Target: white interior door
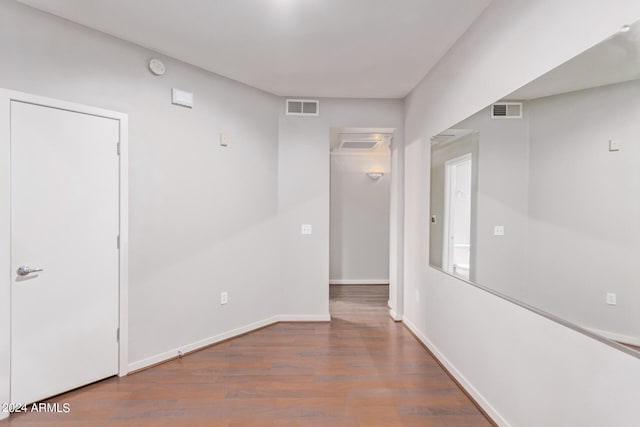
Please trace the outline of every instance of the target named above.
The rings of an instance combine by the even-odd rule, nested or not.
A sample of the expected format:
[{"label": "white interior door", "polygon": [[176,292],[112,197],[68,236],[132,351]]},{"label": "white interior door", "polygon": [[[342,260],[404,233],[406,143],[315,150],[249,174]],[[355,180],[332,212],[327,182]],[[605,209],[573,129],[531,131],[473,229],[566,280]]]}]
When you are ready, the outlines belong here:
[{"label": "white interior door", "polygon": [[444,247],[445,270],[453,274],[468,280],[470,272],[471,236],[471,198],[472,176],[472,162],[471,153],[445,162],[445,215],[446,219]]},{"label": "white interior door", "polygon": [[[12,167],[11,200],[11,259],[12,271],[11,310],[11,399],[13,403],[31,403],[118,373],[118,257],[117,238],[119,227],[119,165],[116,146],[119,136],[119,121],[102,117],[20,102],[11,101],[11,163]],[[43,271],[19,275],[19,267],[29,267]]]}]

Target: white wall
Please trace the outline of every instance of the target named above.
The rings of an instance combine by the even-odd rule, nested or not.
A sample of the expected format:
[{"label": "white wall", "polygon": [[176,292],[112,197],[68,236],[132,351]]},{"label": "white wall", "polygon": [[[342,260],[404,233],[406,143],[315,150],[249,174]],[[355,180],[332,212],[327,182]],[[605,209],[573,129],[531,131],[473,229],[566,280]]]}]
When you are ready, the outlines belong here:
[{"label": "white wall", "polygon": [[397,320],[401,320],[404,311],[403,304],[403,297],[404,289],[403,284],[404,278],[404,187],[405,183],[404,168],[405,156],[404,141],[396,138],[391,145],[391,153],[390,166],[391,170],[390,179],[390,249],[389,272],[389,304],[391,308],[390,314]]},{"label": "white wall", "polygon": [[404,301],[405,319],[440,356],[490,413],[503,425],[526,426],[603,426],[626,426],[634,423],[638,416],[634,406],[640,395],[640,360],[431,268],[427,267],[428,250],[429,138],[478,111],[617,31],[621,26],[640,18],[640,3],[630,0],[582,2],[578,0],[556,1],[494,0],[480,17],[409,96],[405,102],[405,244]]},{"label": "white wall", "polygon": [[[159,55],[131,44],[10,1],[2,0],[0,4],[0,87],[96,106],[129,114],[130,204],[129,359],[132,363],[278,314],[279,262],[278,243],[278,116],[282,104],[280,98],[162,56],[168,70],[163,77],[152,77],[147,68],[148,59]],[[7,349],[8,316],[3,308],[0,320],[0,393],[5,393],[8,376]],[[170,91],[173,86],[194,92],[196,106],[191,110],[170,105]],[[226,149],[218,145],[219,131],[227,132],[230,143]],[[222,290],[229,291],[229,305],[219,306],[219,296]],[[1,215],[8,209],[6,197],[1,197]]]},{"label": "white wall", "polygon": [[[330,257],[330,281],[350,283],[388,283],[389,279],[390,197],[390,155],[348,155],[332,154],[331,158]],[[366,173],[373,170],[383,171],[385,175],[377,180],[372,180]]]},{"label": "white wall", "polygon": [[[640,264],[636,261],[640,250],[640,169],[637,164],[640,157],[640,120],[640,80],[539,99],[528,103],[526,107],[530,118],[530,161],[528,257],[526,294],[525,301],[544,310],[583,326],[631,338],[640,345]],[[617,306],[606,305],[606,292],[617,293]],[[610,139],[618,141],[620,152],[608,152]]]},{"label": "white wall", "polygon": [[[329,269],[330,177],[330,129],[351,127],[368,128],[398,128],[394,140],[398,145],[403,142],[402,121],[402,100],[320,99],[320,115],[315,117],[285,116],[283,100],[280,119],[279,184],[281,233],[282,307],[281,312],[290,315],[328,316]],[[300,224],[312,224],[314,233],[308,237],[300,234]]]}]

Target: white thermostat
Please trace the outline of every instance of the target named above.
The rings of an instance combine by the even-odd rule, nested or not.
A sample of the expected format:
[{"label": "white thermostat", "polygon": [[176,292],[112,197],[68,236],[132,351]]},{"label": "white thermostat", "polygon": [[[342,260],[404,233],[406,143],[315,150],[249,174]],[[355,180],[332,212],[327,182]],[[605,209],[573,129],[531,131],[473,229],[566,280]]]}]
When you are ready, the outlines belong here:
[{"label": "white thermostat", "polygon": [[155,75],[160,76],[164,74],[165,72],[165,65],[159,60],[154,58],[149,61],[149,68],[151,72]]},{"label": "white thermostat", "polygon": [[182,106],[189,108],[193,108],[193,93],[173,88],[172,91],[172,104]]}]

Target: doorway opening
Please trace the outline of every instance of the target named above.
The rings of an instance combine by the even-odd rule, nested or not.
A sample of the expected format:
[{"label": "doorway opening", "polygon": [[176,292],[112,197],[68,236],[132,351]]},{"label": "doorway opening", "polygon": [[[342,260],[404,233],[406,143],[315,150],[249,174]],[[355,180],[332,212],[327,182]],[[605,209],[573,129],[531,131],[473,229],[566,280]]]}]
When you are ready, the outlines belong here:
[{"label": "doorway opening", "polygon": [[351,299],[356,298],[364,304],[371,303],[372,307],[379,305],[380,295],[384,292],[384,304],[382,308],[387,309],[389,298],[390,233],[391,193],[391,150],[395,129],[383,128],[333,128],[331,130],[330,189],[330,294],[332,298],[331,308],[334,315],[339,303],[333,304],[333,296],[349,295]]},{"label": "doorway opening", "polygon": [[471,207],[472,179],[472,154],[468,153],[445,162],[445,190],[443,256],[443,266],[446,272],[450,273],[466,280],[470,279],[471,251]]}]

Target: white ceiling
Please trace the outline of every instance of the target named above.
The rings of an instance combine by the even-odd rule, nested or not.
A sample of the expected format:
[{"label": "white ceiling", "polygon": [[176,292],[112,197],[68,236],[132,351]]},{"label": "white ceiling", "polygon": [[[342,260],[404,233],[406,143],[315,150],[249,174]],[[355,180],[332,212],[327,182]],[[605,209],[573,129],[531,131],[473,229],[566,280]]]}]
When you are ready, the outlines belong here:
[{"label": "white ceiling", "polygon": [[18,0],[23,3],[132,42],[219,74],[278,95],[287,96],[393,98],[406,96],[483,10],[491,0],[108,0]]},{"label": "white ceiling", "polygon": [[634,23],[628,32],[620,32],[584,52],[514,92],[505,98],[511,100],[529,100],[547,96],[618,83],[631,80],[640,79],[640,23]]}]

